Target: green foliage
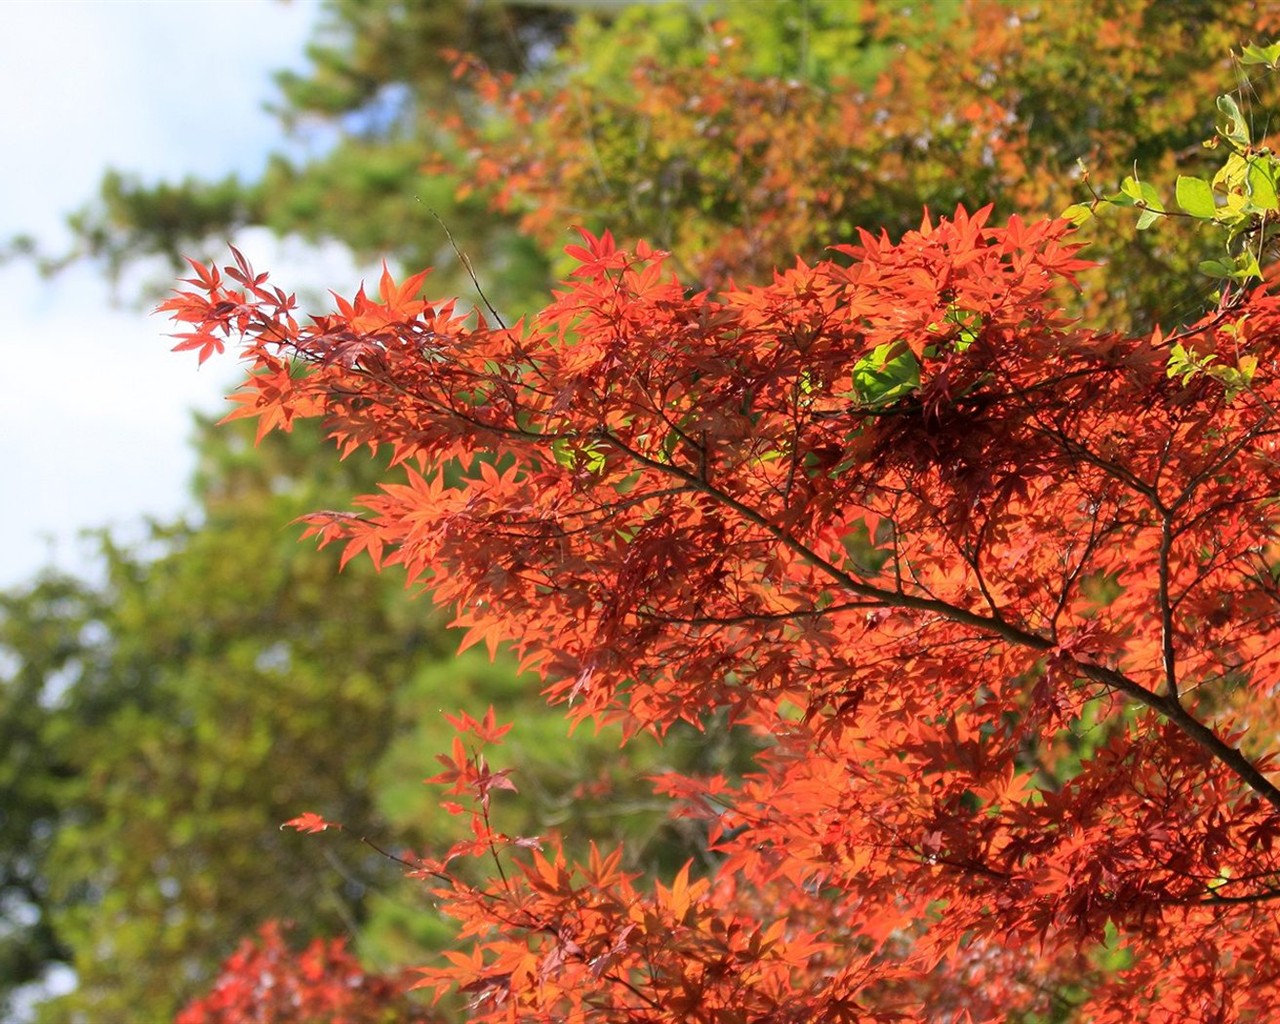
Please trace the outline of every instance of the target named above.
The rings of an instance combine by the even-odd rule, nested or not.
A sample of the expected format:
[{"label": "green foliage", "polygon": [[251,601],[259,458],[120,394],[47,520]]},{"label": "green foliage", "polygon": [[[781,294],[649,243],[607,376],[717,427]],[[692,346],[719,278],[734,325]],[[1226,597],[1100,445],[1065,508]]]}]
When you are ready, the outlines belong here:
[{"label": "green foliage", "polygon": [[1234,399],[1239,393],[1249,388],[1257,368],[1258,361],[1255,356],[1241,355],[1236,366],[1231,366],[1216,364],[1217,356],[1213,354],[1200,355],[1186,348],[1180,343],[1174,343],[1170,348],[1167,373],[1170,378],[1177,377],[1185,384],[1198,375],[1202,373],[1220,382],[1224,387],[1228,400]]},{"label": "green foliage", "polygon": [[110,169],[100,182],[98,200],[70,216],[68,222],[78,245],[70,255],[54,260],[46,260],[46,269],[54,269],[76,258],[87,257],[100,261],[111,278],[117,277],[130,260],[157,253],[175,258],[189,239],[202,238],[231,227],[258,222],[263,214],[262,187],[246,184],[233,175],[212,183],[189,177],[180,183],[145,184],[134,175]]},{"label": "green foliage", "polygon": [[[1224,254],[1197,262],[1200,273],[1228,284],[1263,280],[1263,265],[1270,257],[1280,211],[1280,161],[1268,146],[1254,144],[1254,131],[1234,94],[1218,95],[1216,133],[1202,144],[1210,153],[1226,147],[1226,157],[1209,178],[1183,174],[1176,177],[1175,195],[1180,214],[1167,212],[1155,187],[1132,176],[1124,178],[1119,192],[1103,196],[1095,192],[1091,203],[1071,205],[1063,215],[1078,225],[1086,223],[1099,205],[1136,208],[1141,211],[1136,225],[1139,232],[1173,216],[1185,216],[1223,241]],[[1230,396],[1247,386],[1252,370],[1217,367],[1207,370],[1207,362],[1215,358],[1199,359],[1175,346],[1168,373],[1186,380],[1203,370],[1225,383]],[[1272,52],[1280,52],[1276,46],[1260,47],[1249,45],[1237,59],[1241,67],[1264,64],[1270,67]],[[1254,88],[1248,81],[1237,90],[1242,97]]]},{"label": "green foliage", "polygon": [[[707,61],[707,34],[720,30],[722,39],[745,41],[748,48],[745,70],[754,77],[800,80],[821,88],[838,88],[851,81],[866,89],[891,60],[899,39],[876,39],[859,5],[840,0],[722,0],[710,3],[668,2],[587,9],[569,30],[572,53],[585,56],[585,61],[564,62],[586,87],[626,90],[628,73],[639,62],[650,59],[669,67],[693,66]],[[943,32],[955,15],[955,7],[938,7],[928,25],[919,25],[909,46]],[[910,11],[906,0],[888,0],[880,5],[883,13]]]},{"label": "green foliage", "polygon": [[1280,59],[1280,43],[1274,43],[1267,46],[1260,46],[1252,44],[1246,44],[1242,49],[1240,59],[1241,65],[1264,65],[1271,70],[1276,70]]},{"label": "green foliage", "polygon": [[[0,594],[0,670],[4,681],[0,689],[0,829],[0,908],[6,923],[0,931],[0,1017],[8,1016],[10,995],[15,988],[37,981],[51,965],[68,961],[72,952],[53,926],[50,914],[55,904],[43,866],[56,835],[72,771],[66,738],[50,708],[57,702],[62,679],[75,668],[83,626],[93,618],[94,596],[75,579],[46,575],[18,593]],[[86,703],[86,719],[93,720],[93,702]]]},{"label": "green foliage", "polygon": [[702,763],[743,770],[748,747],[686,731],[618,753],[618,734],[563,736],[563,722],[504,658],[495,663],[478,651],[454,661],[457,639],[389,573],[379,578],[362,559],[338,571],[336,552],[317,553],[281,524],[370,488],[383,466],[357,456],[338,462],[314,428],[272,434],[257,448],[245,424],[201,427],[197,481],[201,522],[154,526],[144,544],[131,548],[101,537],[102,585],[50,578],[0,598],[0,814],[0,898],[32,923],[0,934],[3,995],[61,961],[77,970],[77,991],[41,1006],[43,1021],[161,1019],[203,987],[238,940],[270,917],[295,921],[299,936],[354,934],[368,963],[388,967],[417,961],[452,935],[396,864],[346,834],[320,843],[278,826],[307,809],[346,823],[381,844],[437,851],[460,836],[459,825],[419,782],[452,733],[441,712],[495,703],[520,718],[508,752],[520,764],[522,793],[504,801],[502,827],[527,836],[558,827],[577,842],[628,840],[637,860],[672,868],[702,847],[702,832],[667,822],[645,779],[650,773]]},{"label": "green foliage", "polygon": [[443,638],[395,588],[360,566],[337,576],[335,560],[297,546],[295,532],[279,528],[324,494],[360,485],[376,468],[356,460],[321,471],[318,436],[303,431],[252,450],[246,431],[205,430],[201,452],[203,525],[156,527],[140,550],[101,539],[102,587],[49,582],[5,598],[0,634],[11,669],[0,680],[7,731],[20,727],[37,742],[6,747],[6,813],[38,824],[9,860],[26,866],[44,945],[27,941],[31,958],[70,959],[80,982],[76,992],[41,1008],[45,1020],[162,1018],[205,980],[238,938],[272,915],[293,919],[306,934],[341,932],[365,918],[368,891],[398,879],[396,868],[369,850],[324,851],[277,827],[304,806],[376,825],[371,769],[394,736],[393,689],[418,664],[442,656]]}]

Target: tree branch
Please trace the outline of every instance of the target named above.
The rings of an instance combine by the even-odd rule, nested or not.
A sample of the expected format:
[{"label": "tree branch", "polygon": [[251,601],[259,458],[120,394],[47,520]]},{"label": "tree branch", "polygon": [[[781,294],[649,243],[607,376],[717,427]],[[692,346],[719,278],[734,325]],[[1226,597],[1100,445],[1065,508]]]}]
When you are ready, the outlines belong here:
[{"label": "tree branch", "polygon": [[[795,538],[790,532],[771,523],[764,515],[696,475],[672,463],[661,463],[635,450],[603,427],[597,436],[645,467],[675,476],[768,533],[774,539],[850,593],[873,600],[886,607],[930,613],[1005,640],[1010,643],[1039,653],[1048,653],[1058,646],[1053,639],[1022,629],[1005,620],[964,609],[937,598],[926,598],[888,590],[857,580]],[[1176,694],[1160,695],[1114,669],[1073,657],[1074,666],[1084,677],[1126,695],[1162,715],[1280,812],[1280,790],[1239,749],[1232,747],[1191,714],[1179,703]]]}]

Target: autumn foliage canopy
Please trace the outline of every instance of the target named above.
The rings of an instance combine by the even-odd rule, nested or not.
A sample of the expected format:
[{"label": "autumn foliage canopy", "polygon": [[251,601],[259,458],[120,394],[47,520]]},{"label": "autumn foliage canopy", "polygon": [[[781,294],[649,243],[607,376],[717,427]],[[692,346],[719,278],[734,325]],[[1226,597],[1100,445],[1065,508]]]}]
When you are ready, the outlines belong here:
[{"label": "autumn foliage canopy", "polygon": [[502,835],[491,826],[490,801],[519,779],[490,769],[483,750],[503,739],[494,717],[458,717],[459,738],[440,775],[452,810],[472,821],[472,839],[416,858],[411,867],[460,924],[464,947],[420,975],[427,988],[465,993],[473,1020],[656,1022],[1038,1020],[1238,1021],[1272,1019],[1280,1003],[1280,929],[1270,902],[1280,895],[1280,793],[1272,779],[1280,655],[1279,300],[1264,289],[1229,296],[1207,317],[1171,335],[1088,331],[1061,315],[1055,296],[1087,267],[1065,221],[992,223],[961,208],[895,240],[867,235],[813,264],[798,262],[764,285],[693,294],[668,270],[665,253],[587,234],[567,251],[578,267],[539,314],[509,325],[419,297],[425,275],[381,284],[302,324],[289,297],[240,258],[223,272],[204,266],[165,308],[183,326],[178,345],[206,357],[238,338],[250,371],[233,416],[256,417],[263,432],[321,416],[342,452],[390,447],[400,474],[349,511],[316,512],[307,532],[402,571],[454,613],[469,642],[510,645],[575,721],[620,721],[630,734],[726,720],[763,743],[754,771],[742,778],[664,776],[654,781],[678,813],[704,822],[717,868],[648,883],[624,872],[616,849],[572,863],[554,839]]}]

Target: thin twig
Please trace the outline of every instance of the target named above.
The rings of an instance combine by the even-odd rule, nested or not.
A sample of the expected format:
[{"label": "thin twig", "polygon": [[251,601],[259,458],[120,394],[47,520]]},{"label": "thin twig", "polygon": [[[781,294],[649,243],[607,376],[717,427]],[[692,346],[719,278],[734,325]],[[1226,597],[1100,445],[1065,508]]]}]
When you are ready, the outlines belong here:
[{"label": "thin twig", "polygon": [[443,229],[455,254],[468,275],[479,296],[500,327],[507,330],[507,325],[488,298],[479,282],[469,258],[460,248],[450,230],[438,213],[433,209],[428,210],[431,215]]}]

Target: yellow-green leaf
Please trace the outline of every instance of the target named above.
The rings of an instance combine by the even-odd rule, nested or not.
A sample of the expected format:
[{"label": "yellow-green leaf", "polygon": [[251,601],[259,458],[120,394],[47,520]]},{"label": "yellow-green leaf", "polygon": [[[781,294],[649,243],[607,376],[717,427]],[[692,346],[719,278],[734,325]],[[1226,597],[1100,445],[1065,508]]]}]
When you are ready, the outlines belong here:
[{"label": "yellow-green leaf", "polygon": [[1219,134],[1232,143],[1240,147],[1247,147],[1250,143],[1250,133],[1246,122],[1234,98],[1229,95],[1223,95],[1218,97],[1217,104],[1219,111],[1223,116],[1218,125]]},{"label": "yellow-green leaf", "polygon": [[1246,181],[1250,199],[1254,206],[1263,210],[1273,211],[1280,208],[1280,201],[1278,197],[1275,177],[1276,167],[1274,159],[1268,156],[1261,156],[1250,160],[1247,173]]},{"label": "yellow-green leaf", "polygon": [[1183,211],[1197,218],[1210,219],[1214,216],[1216,204],[1210,183],[1202,178],[1180,175],[1176,182],[1176,201]]},{"label": "yellow-green leaf", "polygon": [[1078,203],[1070,206],[1063,210],[1059,217],[1070,222],[1076,227],[1080,227],[1094,216],[1092,204]]}]

